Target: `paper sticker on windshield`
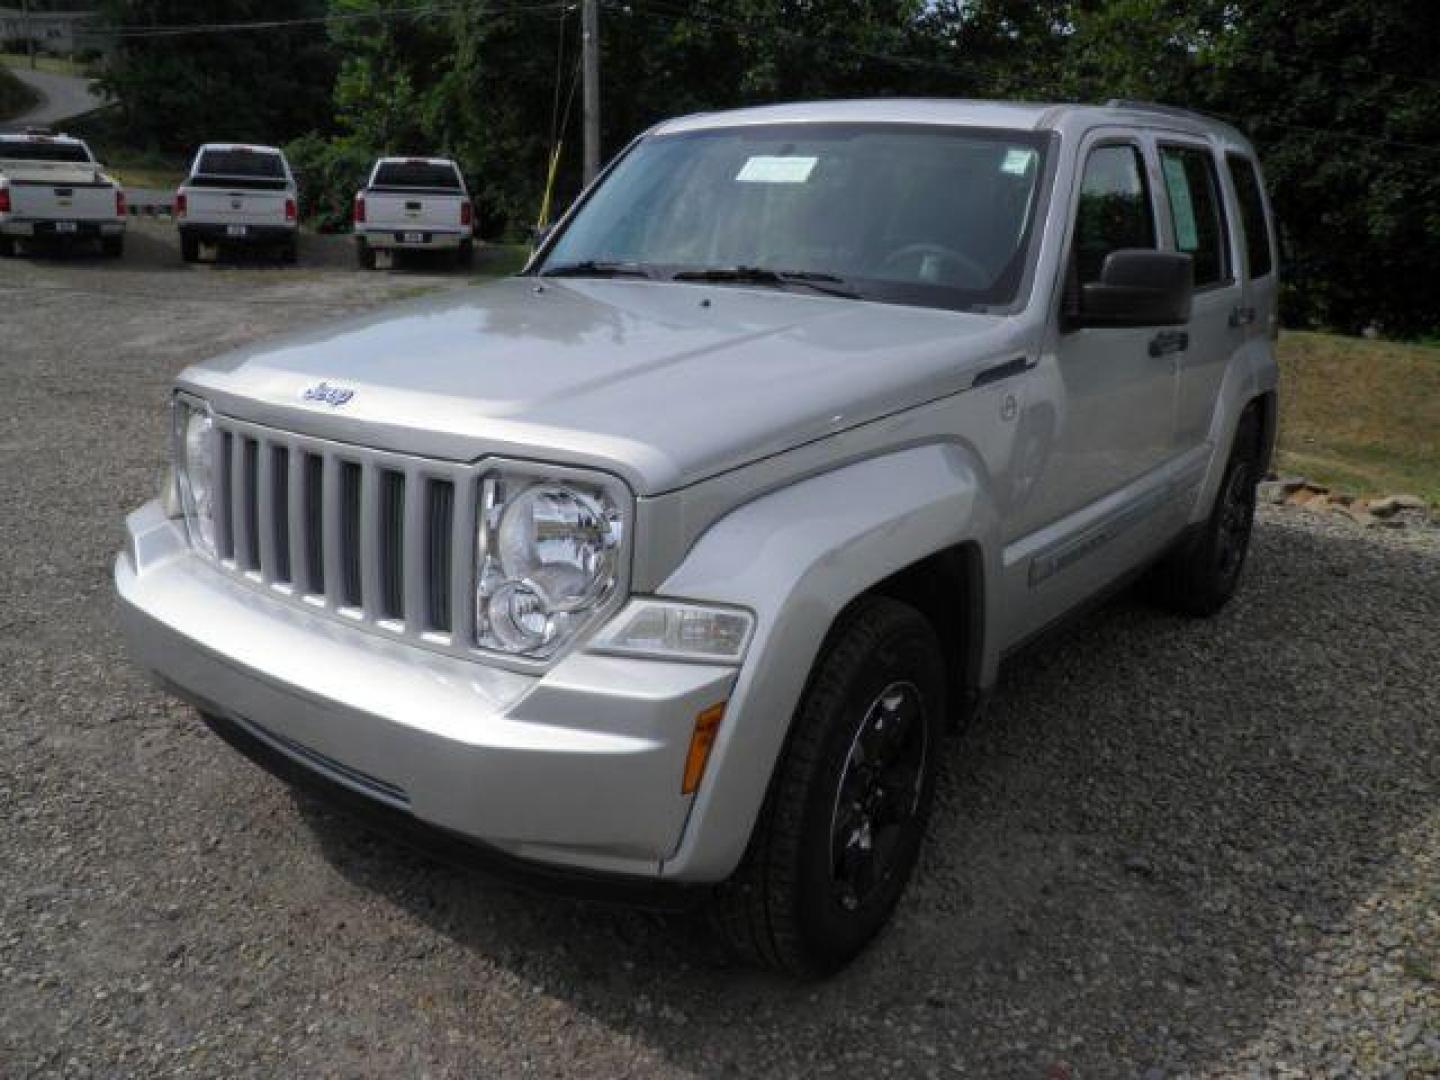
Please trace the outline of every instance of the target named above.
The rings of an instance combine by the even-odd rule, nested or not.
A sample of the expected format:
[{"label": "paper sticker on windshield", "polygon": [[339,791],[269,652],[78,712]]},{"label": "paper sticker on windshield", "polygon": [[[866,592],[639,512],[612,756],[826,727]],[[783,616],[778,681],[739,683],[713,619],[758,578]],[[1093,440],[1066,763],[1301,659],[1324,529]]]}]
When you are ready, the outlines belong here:
[{"label": "paper sticker on windshield", "polygon": [[1007,152],[1001,166],[1001,171],[1008,174],[1019,176],[1026,175],[1037,156],[1035,150],[1011,148]]},{"label": "paper sticker on windshield", "polygon": [[819,158],[794,156],[783,157],[775,156],[751,156],[734,179],[740,183],[799,184],[806,183]]}]

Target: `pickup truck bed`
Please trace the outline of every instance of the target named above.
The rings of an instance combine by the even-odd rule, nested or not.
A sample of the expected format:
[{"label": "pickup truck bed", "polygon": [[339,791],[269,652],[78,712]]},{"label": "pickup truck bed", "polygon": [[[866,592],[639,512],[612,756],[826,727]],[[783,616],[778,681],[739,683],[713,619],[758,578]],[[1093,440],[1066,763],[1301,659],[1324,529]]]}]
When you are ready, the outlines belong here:
[{"label": "pickup truck bed", "polygon": [[[83,144],[73,140],[53,140],[29,137],[0,140],[0,254],[11,254],[17,240],[23,243],[43,239],[98,239],[107,255],[121,254],[126,221],[123,192],[92,158]],[[61,160],[44,160],[46,152]]]},{"label": "pickup truck bed", "polygon": [[469,259],[473,246],[473,213],[469,196],[457,166],[447,159],[381,159],[373,169],[369,185],[356,195],[354,221],[358,257],[363,267],[374,268],[375,251],[418,250],[442,250],[454,252],[461,260]]},{"label": "pickup truck bed", "polygon": [[282,154],[273,148],[208,145],[198,152],[190,174],[177,191],[175,216],[181,236],[182,255],[186,262],[197,261],[200,244],[220,246],[262,246],[279,248],[285,261],[295,261],[297,226],[297,202],[295,184]]}]

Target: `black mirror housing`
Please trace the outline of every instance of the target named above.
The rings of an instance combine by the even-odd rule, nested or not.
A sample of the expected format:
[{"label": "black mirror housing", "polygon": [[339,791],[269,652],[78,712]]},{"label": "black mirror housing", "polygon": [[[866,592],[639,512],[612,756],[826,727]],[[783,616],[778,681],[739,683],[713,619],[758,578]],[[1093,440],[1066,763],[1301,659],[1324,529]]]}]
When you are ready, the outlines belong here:
[{"label": "black mirror housing", "polygon": [[1189,322],[1193,293],[1193,261],[1190,255],[1146,249],[1120,249],[1107,254],[1099,281],[1082,285],[1076,325],[1083,327],[1139,327],[1181,325]]}]

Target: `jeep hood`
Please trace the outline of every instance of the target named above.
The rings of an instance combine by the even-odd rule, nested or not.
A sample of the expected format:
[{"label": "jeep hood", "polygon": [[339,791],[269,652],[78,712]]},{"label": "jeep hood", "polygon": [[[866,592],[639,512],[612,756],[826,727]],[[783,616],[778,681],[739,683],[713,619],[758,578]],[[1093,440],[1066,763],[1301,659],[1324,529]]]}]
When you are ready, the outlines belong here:
[{"label": "jeep hood", "polygon": [[1020,355],[1014,320],[757,288],[620,280],[514,278],[395,307],[230,353],[185,371],[179,385],[208,397],[219,412],[286,430],[397,451],[462,460],[493,454],[599,467],[622,475],[640,495],[659,494],[970,386],[977,371]]}]

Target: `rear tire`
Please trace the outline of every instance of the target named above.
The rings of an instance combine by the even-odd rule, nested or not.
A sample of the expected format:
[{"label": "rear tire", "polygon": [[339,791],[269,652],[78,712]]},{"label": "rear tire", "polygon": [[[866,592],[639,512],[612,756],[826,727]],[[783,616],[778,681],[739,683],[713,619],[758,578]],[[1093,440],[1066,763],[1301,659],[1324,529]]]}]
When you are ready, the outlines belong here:
[{"label": "rear tire", "polygon": [[1236,592],[1248,552],[1256,506],[1256,488],[1260,479],[1261,427],[1258,409],[1252,405],[1242,414],[1211,513],[1200,529],[1157,565],[1150,578],[1151,593],[1162,606],[1181,614],[1202,618],[1218,612]]},{"label": "rear tire", "polygon": [[106,257],[113,258],[123,257],[125,243],[125,239],[122,235],[114,237],[104,237],[101,241],[102,254]]},{"label": "rear tire", "polygon": [[16,244],[14,239],[10,237],[0,237],[0,257],[13,257],[16,253]]},{"label": "rear tire", "polygon": [[280,254],[282,263],[289,265],[293,265],[297,263],[298,259],[298,238],[291,238],[282,245]]},{"label": "rear tire", "polygon": [[358,240],[356,244],[356,251],[357,261],[361,269],[368,271],[376,270],[376,252],[363,240]]},{"label": "rear tire", "polygon": [[199,259],[199,243],[196,238],[182,234],[180,242],[182,260],[186,263],[196,263]]},{"label": "rear tire", "polygon": [[833,972],[858,954],[886,924],[913,870],[931,808],[946,715],[944,667],[939,642],[931,624],[913,607],[885,597],[866,597],[857,603],[833,632],[815,666],[741,868],[719,890],[714,912],[718,929],[732,950],[748,963],[810,978]]},{"label": "rear tire", "polygon": [[457,252],[457,262],[458,266],[469,269],[473,264],[474,260],[474,248],[473,241],[467,240],[460,243]]}]

